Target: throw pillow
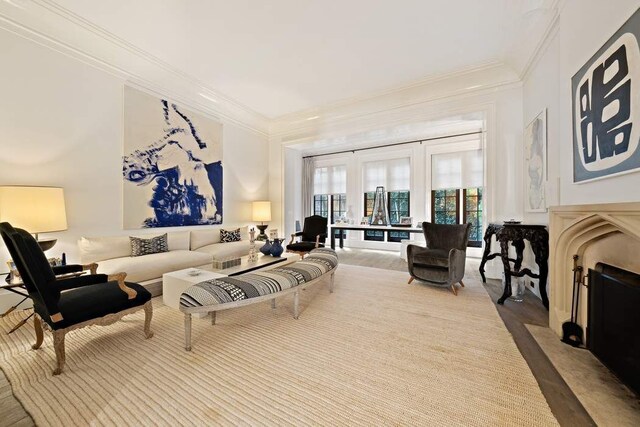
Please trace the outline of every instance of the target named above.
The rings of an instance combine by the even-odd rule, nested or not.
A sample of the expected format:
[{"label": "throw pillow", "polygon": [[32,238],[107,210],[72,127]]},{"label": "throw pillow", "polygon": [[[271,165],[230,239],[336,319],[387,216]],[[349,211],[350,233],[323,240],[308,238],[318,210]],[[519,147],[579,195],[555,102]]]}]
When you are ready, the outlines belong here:
[{"label": "throw pillow", "polygon": [[131,256],[133,257],[157,253],[168,252],[168,247],[167,234],[166,234],[147,239],[129,236],[131,247]]},{"label": "throw pillow", "polygon": [[233,242],[240,241],[241,239],[240,232],[240,228],[234,230],[230,230],[220,229],[220,241],[223,243]]}]

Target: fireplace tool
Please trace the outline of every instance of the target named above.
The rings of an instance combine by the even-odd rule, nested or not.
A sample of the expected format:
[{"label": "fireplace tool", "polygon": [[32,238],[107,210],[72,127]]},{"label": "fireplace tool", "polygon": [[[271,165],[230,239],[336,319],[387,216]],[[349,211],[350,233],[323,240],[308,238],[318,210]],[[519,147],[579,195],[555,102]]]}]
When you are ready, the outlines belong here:
[{"label": "fireplace tool", "polygon": [[583,329],[577,322],[579,306],[579,299],[582,277],[583,267],[577,265],[578,255],[573,255],[573,282],[572,297],[571,320],[563,323],[562,327],[563,333],[562,342],[570,345],[574,347],[580,347],[583,342]]}]

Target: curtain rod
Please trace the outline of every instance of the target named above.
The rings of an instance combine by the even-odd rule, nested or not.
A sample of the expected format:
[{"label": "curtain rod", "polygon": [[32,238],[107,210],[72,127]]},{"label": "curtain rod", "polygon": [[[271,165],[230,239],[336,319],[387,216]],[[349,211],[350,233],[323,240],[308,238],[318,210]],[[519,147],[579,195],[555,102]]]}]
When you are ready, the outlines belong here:
[{"label": "curtain rod", "polygon": [[473,135],[480,134],[484,133],[484,131],[479,131],[457,134],[435,137],[402,142],[388,144],[384,145],[354,149],[321,154],[315,155],[303,156],[303,159],[310,158],[319,157],[338,154],[350,153],[354,153],[357,151],[361,151],[402,145],[416,143],[421,142],[419,143],[430,141],[450,138]]}]

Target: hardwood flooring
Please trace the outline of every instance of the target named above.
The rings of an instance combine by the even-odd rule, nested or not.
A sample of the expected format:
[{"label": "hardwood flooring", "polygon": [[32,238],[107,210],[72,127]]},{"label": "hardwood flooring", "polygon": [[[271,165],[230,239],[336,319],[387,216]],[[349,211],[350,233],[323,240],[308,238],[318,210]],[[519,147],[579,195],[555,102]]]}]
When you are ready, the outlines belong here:
[{"label": "hardwood flooring", "polygon": [[[585,426],[596,425],[581,404],[561,377],[526,328],[525,323],[548,327],[548,313],[534,294],[527,294],[522,304],[507,301],[505,305],[495,305],[506,326],[531,369],[540,386],[542,391],[561,426]],[[406,262],[401,259],[397,252],[374,250],[345,248],[337,249],[341,263],[393,270],[407,271]],[[0,369],[0,427],[9,426],[34,426],[33,421],[13,395],[11,388],[3,372]],[[501,294],[501,285],[499,281],[489,279],[485,286],[494,303]],[[480,279],[478,271],[479,260],[468,259],[466,276]]]}]

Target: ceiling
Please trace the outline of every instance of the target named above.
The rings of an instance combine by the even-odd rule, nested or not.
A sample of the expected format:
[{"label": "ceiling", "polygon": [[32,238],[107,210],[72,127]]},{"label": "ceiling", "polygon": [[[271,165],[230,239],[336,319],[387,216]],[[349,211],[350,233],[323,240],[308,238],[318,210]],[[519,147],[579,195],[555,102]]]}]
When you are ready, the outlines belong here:
[{"label": "ceiling", "polygon": [[200,80],[209,87],[269,118],[275,117],[399,87],[433,76],[438,76],[489,62],[505,62],[518,71],[524,61],[517,56],[529,55],[541,33],[531,30],[549,17],[550,0],[282,0],[267,1],[245,0],[111,0],[107,1],[55,0],[59,5]]}]

